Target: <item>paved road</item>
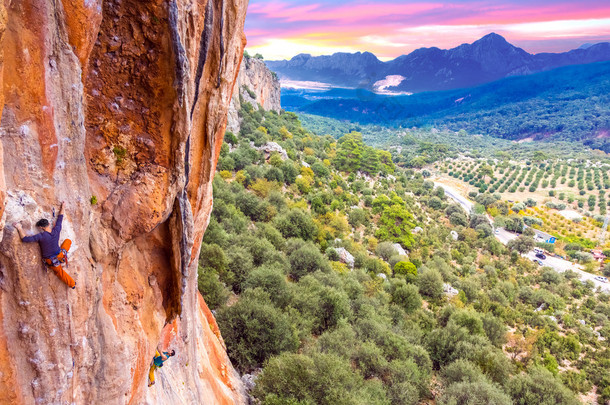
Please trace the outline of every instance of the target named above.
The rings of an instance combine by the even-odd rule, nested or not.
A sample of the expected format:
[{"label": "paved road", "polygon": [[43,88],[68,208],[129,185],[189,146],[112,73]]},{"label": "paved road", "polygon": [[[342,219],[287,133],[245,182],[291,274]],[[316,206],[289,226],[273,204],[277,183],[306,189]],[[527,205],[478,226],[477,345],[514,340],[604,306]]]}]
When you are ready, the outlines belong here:
[{"label": "paved road", "polygon": [[462,206],[469,215],[475,204],[470,201],[464,197],[457,191],[451,187],[434,181],[435,187],[442,187],[445,191],[446,196],[452,199]]},{"label": "paved road", "polygon": [[516,234],[508,231],[503,228],[497,228],[494,230],[495,236],[502,244],[506,245],[510,240],[518,238]]},{"label": "paved road", "polygon": [[[551,268],[560,273],[571,270],[579,274],[580,281],[590,281],[594,283],[595,287],[599,287],[606,292],[610,292],[610,283],[604,283],[594,279],[595,275],[586,272],[581,270],[582,266],[563,259],[547,255],[547,259],[543,260],[542,259],[543,265]],[[517,238],[517,235],[502,228],[497,228],[495,235],[500,242],[506,245],[511,240]],[[536,260],[534,250],[522,256],[524,256],[531,260]]]},{"label": "paved road", "polygon": [[[564,272],[569,269],[579,274],[582,281],[588,280],[594,283],[596,287],[600,287],[603,291],[610,292],[610,283],[604,283],[594,279],[595,275],[586,272],[582,270],[582,266],[560,258],[549,256],[548,255],[546,260],[542,260],[544,266],[550,267],[560,273]],[[517,234],[508,231],[502,228],[497,228],[495,232],[496,238],[502,243],[506,245],[510,240],[517,238]],[[522,256],[524,256],[531,260],[536,260],[535,253],[532,251]]]},{"label": "paved road", "polygon": [[[595,276],[582,270],[580,265],[576,265],[569,261],[547,255],[547,259],[543,260],[544,265],[551,268],[560,273],[564,272],[569,269],[573,270],[580,275],[580,280],[593,282],[595,286],[606,292],[610,292],[610,283],[604,283],[594,279]],[[447,196],[460,204],[469,214],[475,205],[450,186],[435,182],[435,185],[444,189]],[[498,228],[494,230],[495,237],[502,243],[506,245],[509,241],[519,236],[502,228]],[[523,256],[532,260],[536,259],[534,252],[532,251]]]},{"label": "paved road", "polygon": [[[592,281],[595,287],[599,287],[606,292],[610,292],[610,284],[598,281],[594,279],[595,275],[586,272],[581,270],[581,266],[577,264],[573,264],[572,262],[555,257],[547,256],[547,259],[543,260],[542,261],[545,266],[553,268],[556,271],[560,273],[564,272],[567,270],[571,270],[579,274],[580,281]],[[536,259],[534,252],[530,252],[523,256],[532,260]]]}]

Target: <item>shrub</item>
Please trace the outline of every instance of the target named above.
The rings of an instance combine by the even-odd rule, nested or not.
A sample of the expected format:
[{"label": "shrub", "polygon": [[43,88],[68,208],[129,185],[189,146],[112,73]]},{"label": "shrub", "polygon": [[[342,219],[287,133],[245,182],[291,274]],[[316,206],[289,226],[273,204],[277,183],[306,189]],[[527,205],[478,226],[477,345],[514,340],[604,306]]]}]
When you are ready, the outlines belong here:
[{"label": "shrub", "polygon": [[427,269],[421,273],[418,278],[418,282],[419,288],[421,293],[426,296],[433,299],[439,299],[443,297],[443,282],[442,278],[440,274],[437,270],[433,269]]},{"label": "shrub", "polygon": [[234,305],[220,309],[217,314],[217,320],[227,346],[227,352],[233,363],[242,373],[250,371],[255,368],[262,366],[266,359],[283,352],[295,350],[298,346],[298,340],[291,325],[290,317],[284,314],[272,304],[267,293],[259,289],[246,291]]},{"label": "shrub", "polygon": [[529,226],[538,225],[538,226],[542,226],[543,225],[543,221],[540,219],[535,217],[529,216],[524,216],[523,219],[524,223]]},{"label": "shrub", "polygon": [[439,197],[435,196],[434,196],[430,198],[428,202],[428,206],[433,209],[438,210],[442,208],[443,204],[443,203]]},{"label": "shrub", "polygon": [[392,242],[380,242],[375,249],[375,253],[384,260],[387,261],[394,255],[396,255],[396,250],[394,247]]},{"label": "shrub", "polygon": [[388,365],[388,361],[386,360],[381,348],[371,341],[367,341],[362,344],[353,354],[351,358],[364,377],[368,379],[375,377],[379,378],[385,375]]},{"label": "shrub", "polygon": [[306,213],[299,209],[292,209],[286,213],[275,218],[274,223],[275,226],[285,238],[297,237],[306,240],[312,240],[317,234],[317,228],[311,217]]},{"label": "shrub", "polygon": [[198,289],[210,309],[216,309],[222,306],[227,302],[230,292],[220,280],[218,275],[215,270],[209,267],[203,268],[199,265],[198,274]]},{"label": "shrub", "polygon": [[453,384],[448,387],[440,399],[439,404],[444,405],[464,404],[475,405],[485,405],[489,404],[500,405],[512,405],[512,401],[499,387],[483,380],[472,382],[462,382]]},{"label": "shrub", "polygon": [[484,238],[488,237],[492,235],[493,231],[491,227],[488,223],[482,223],[484,224],[480,224],[474,229],[478,232],[479,238]]},{"label": "shrub", "polygon": [[480,369],[476,364],[464,359],[458,359],[444,367],[441,374],[446,386],[449,386],[455,383],[483,381],[487,379],[482,373]]},{"label": "shrub", "polygon": [[372,388],[369,381],[365,382],[359,374],[353,371],[349,361],[332,354],[315,353],[310,356],[299,354],[285,353],[270,360],[258,378],[252,394],[266,405],[270,398],[276,398],[274,404],[299,404],[342,405],[387,404],[383,390],[373,390],[375,395],[371,395]]},{"label": "shrub", "polygon": [[515,203],[510,209],[516,213],[517,213],[521,211],[525,210],[526,207],[524,203]]},{"label": "shrub", "polygon": [[513,400],[516,405],[527,405],[532,404],[547,405],[564,404],[569,405],[573,404],[575,405],[579,403],[573,394],[550,372],[544,368],[534,367],[529,370],[527,374],[520,374],[513,377],[508,383],[508,390]]},{"label": "shrub", "polygon": [[449,218],[451,223],[452,224],[456,226],[467,226],[468,224],[468,220],[465,214],[458,212],[453,212],[450,216]]},{"label": "shrub", "polygon": [[310,243],[309,243],[291,253],[289,257],[290,267],[290,271],[289,273],[296,281],[307,274],[315,272],[317,270],[330,271],[330,269],[327,261],[316,246]]},{"label": "shrub", "polygon": [[268,293],[270,298],[278,307],[283,308],[290,302],[290,292],[283,270],[277,266],[261,266],[250,273],[245,281],[244,286],[245,289],[250,289],[259,288]]},{"label": "shrub", "polygon": [[412,263],[408,261],[399,261],[394,267],[394,274],[397,275],[406,277],[411,282],[417,275],[417,270],[416,266]]},{"label": "shrub", "polygon": [[227,252],[228,259],[227,272],[227,276],[222,278],[222,273],[220,273],[222,280],[232,285],[233,290],[237,293],[241,293],[243,283],[253,268],[253,260],[252,256],[246,248],[239,246],[235,246]]},{"label": "shrub", "polygon": [[369,219],[368,211],[361,209],[356,208],[350,211],[348,215],[348,221],[351,226],[355,228],[359,227],[361,225],[366,225]]},{"label": "shrub", "polygon": [[393,270],[396,265],[396,264],[402,261],[408,261],[408,256],[404,255],[399,255],[395,254],[389,259],[388,263]]},{"label": "shrub", "polygon": [[483,328],[485,333],[489,340],[493,345],[497,347],[501,347],[506,341],[506,336],[507,328],[502,319],[497,318],[489,313],[485,313],[481,318],[483,324]]},{"label": "shrub", "polygon": [[418,287],[412,284],[407,284],[402,280],[398,280],[392,283],[391,301],[404,309],[407,313],[411,313],[420,308],[421,308],[422,302]]},{"label": "shrub", "polygon": [[455,310],[451,315],[449,319],[449,324],[454,324],[460,327],[466,328],[471,335],[484,335],[483,323],[477,313],[473,311],[467,310]]},{"label": "shrub", "polygon": [[394,204],[384,209],[378,222],[378,228],[375,234],[376,237],[381,240],[387,240],[400,243],[404,247],[410,247],[414,240],[410,230],[413,228],[413,216],[408,210],[401,205],[397,204]]},{"label": "shrub", "polygon": [[210,268],[219,274],[223,275],[226,271],[228,266],[228,262],[225,254],[223,249],[219,245],[215,244],[211,244],[203,243],[201,247],[201,251],[199,259],[200,266],[204,268]]},{"label": "shrub", "polygon": [[522,254],[524,254],[532,250],[535,245],[535,241],[530,237],[524,235],[520,235],[519,237],[508,242],[507,247],[512,250],[514,250]]}]

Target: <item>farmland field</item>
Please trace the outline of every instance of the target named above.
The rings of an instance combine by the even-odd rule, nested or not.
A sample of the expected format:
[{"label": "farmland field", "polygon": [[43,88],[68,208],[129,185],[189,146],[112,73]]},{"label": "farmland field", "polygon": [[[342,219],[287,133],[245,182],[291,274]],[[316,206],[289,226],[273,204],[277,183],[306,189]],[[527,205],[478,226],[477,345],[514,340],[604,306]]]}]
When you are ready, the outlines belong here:
[{"label": "farmland field", "polygon": [[[438,162],[427,167],[436,182],[450,186],[473,199],[477,194],[486,193],[493,195],[505,205],[505,209],[523,216],[525,224],[568,241],[579,240],[592,247],[598,242],[608,207],[607,192],[610,187],[609,164],[600,162],[568,160],[546,161],[517,161],[493,159],[475,159],[463,156]],[[503,214],[497,205],[487,207],[487,212],[493,217]],[[606,238],[605,247],[610,247]]]}]

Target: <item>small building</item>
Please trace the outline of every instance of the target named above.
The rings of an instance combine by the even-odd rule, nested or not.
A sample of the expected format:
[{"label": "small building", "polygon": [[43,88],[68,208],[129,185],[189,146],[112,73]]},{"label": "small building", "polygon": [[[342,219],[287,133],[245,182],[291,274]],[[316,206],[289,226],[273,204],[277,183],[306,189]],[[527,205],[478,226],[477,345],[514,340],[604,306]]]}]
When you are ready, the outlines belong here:
[{"label": "small building", "polygon": [[553,244],[556,242],[556,237],[547,233],[541,231],[533,228],[530,228],[534,231],[535,235],[535,239],[537,242],[541,242]]},{"label": "small building", "polygon": [[594,260],[598,261],[599,263],[603,263],[606,258],[601,249],[593,249],[590,251],[593,256]]}]

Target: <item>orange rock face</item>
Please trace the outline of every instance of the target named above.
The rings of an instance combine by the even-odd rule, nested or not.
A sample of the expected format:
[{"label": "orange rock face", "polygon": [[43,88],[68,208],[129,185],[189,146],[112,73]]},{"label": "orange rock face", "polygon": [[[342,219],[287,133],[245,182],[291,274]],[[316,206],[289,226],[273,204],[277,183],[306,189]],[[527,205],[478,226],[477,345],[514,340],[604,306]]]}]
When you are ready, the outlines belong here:
[{"label": "orange rock face", "polygon": [[[227,356],[215,320],[197,290],[197,266],[200,244],[212,207],[212,179],[225,128],[227,111],[245,45],[243,27],[248,0],[36,0],[0,1],[0,216],[0,404],[98,404],[185,403],[230,404],[246,402],[242,385]],[[66,213],[62,237],[74,240],[67,271],[77,282],[76,290],[70,290],[41,265],[39,247],[21,243],[12,224],[20,222],[28,234],[35,233],[34,224],[41,216],[51,220],[59,201],[65,201]],[[157,346],[177,352],[156,374],[158,383],[148,389],[148,369]]]}]

